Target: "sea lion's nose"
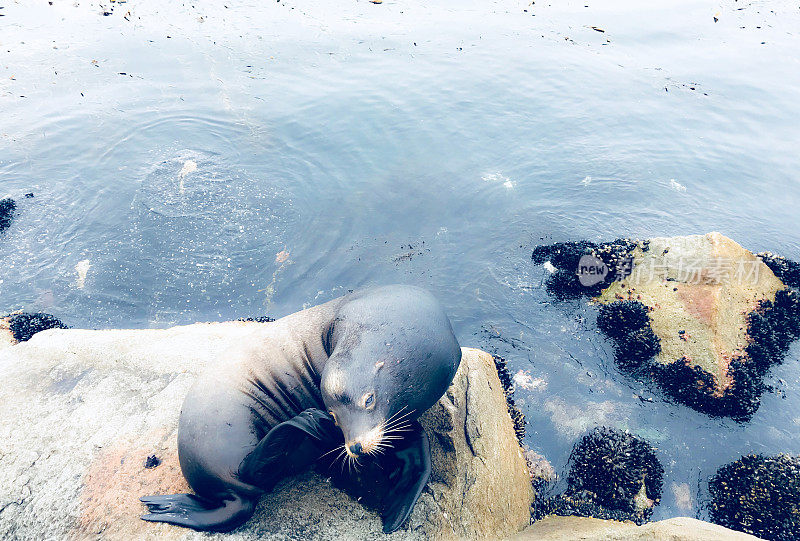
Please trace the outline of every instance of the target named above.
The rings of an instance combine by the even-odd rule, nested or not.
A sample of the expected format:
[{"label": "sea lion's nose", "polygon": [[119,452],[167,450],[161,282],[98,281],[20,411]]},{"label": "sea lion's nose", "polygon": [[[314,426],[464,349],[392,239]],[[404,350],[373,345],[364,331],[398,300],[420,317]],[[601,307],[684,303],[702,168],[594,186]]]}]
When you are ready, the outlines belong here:
[{"label": "sea lion's nose", "polygon": [[349,449],[353,455],[358,455],[362,454],[362,446],[360,442],[356,442],[349,445]]}]

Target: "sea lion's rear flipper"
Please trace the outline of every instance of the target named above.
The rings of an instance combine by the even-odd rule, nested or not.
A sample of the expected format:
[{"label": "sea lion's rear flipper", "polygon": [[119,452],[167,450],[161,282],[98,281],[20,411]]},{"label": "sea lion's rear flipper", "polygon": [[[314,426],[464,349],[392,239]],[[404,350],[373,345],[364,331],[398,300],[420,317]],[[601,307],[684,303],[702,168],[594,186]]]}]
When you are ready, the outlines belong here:
[{"label": "sea lion's rear flipper", "polygon": [[303,471],[312,465],[326,452],[343,443],[343,435],[330,414],[318,409],[307,409],[293,418],[272,428],[251,453],[246,456],[239,467],[239,475],[242,480],[269,492],[283,478]]},{"label": "sea lion's rear flipper", "polygon": [[143,497],[139,499],[148,507],[149,513],[140,517],[145,521],[158,522],[164,522],[197,530],[206,531],[226,532],[234,529],[249,519],[254,512],[256,500],[243,498],[236,495],[231,495],[230,499],[214,501],[191,494],[176,494],[170,495]]},{"label": "sea lion's rear flipper", "polygon": [[390,485],[395,488],[387,495],[383,512],[383,532],[388,534],[393,532],[401,527],[411,513],[429,478],[431,471],[430,446],[428,438],[421,426],[415,420],[410,427],[410,431],[397,444],[384,460],[384,466],[388,474]]}]

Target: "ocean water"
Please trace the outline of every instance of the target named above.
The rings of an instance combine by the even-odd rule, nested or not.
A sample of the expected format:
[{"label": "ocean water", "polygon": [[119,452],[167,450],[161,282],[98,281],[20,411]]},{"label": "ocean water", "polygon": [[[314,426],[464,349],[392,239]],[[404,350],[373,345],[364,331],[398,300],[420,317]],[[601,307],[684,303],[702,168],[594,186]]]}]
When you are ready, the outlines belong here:
[{"label": "ocean water", "polygon": [[800,348],[795,347],[768,380],[774,387],[751,422],[743,424],[708,417],[664,400],[659,392],[618,372],[608,342],[595,330],[595,310],[582,302],[555,302],[542,288],[545,271],[529,261],[535,245],[571,239],[610,240],[721,231],[753,251],[768,250],[800,260],[800,151],[800,11],[795,1],[534,1],[342,2],[283,0],[276,2],[52,2],[2,3],[0,33],[0,195],[19,200],[17,220],[0,239],[0,310],[44,310],[79,328],[152,327],[261,315],[282,316],[367,284],[412,283],[430,288],[445,304],[461,343],[504,355],[520,382],[515,395],[528,420],[526,441],[562,474],[572,445],[587,429],[599,424],[630,430],[654,444],[666,471],[663,501],[653,517],[702,516],[705,482],[717,467],[746,453],[800,453]]}]

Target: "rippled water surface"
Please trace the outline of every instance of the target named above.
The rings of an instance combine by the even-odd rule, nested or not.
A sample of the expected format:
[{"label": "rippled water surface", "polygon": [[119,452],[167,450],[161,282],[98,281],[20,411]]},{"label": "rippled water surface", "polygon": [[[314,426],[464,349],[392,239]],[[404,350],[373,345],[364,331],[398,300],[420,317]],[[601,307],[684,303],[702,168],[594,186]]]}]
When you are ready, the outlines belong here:
[{"label": "rippled water surface", "polygon": [[720,465],[748,452],[800,452],[800,347],[768,379],[775,389],[749,424],[715,420],[665,401],[659,393],[617,372],[608,343],[596,332],[594,309],[581,302],[555,303],[542,288],[543,271],[529,262],[533,246],[570,239],[604,240],[721,231],[752,250],[770,250],[799,260],[800,147],[800,9],[789,1],[535,2],[444,1],[439,3],[283,0],[271,3],[55,2],[0,3],[0,193],[19,200],[19,217],[0,240],[0,310],[44,310],[77,327],[148,327],[267,314],[278,317],[368,284],[407,282],[430,287],[446,305],[461,342],[505,355],[513,372],[531,376],[515,393],[528,419],[528,443],[562,472],[573,441],[595,423],[629,429],[656,444],[666,471],[665,494],[655,518],[699,514],[705,479]]}]

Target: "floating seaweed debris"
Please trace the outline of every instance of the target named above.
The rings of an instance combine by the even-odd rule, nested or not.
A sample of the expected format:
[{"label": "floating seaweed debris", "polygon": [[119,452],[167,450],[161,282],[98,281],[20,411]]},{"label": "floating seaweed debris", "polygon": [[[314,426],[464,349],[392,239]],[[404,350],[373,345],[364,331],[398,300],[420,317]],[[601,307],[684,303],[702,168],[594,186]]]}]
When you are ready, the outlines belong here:
[{"label": "floating seaweed debris", "polygon": [[569,459],[570,466],[565,493],[534,503],[533,516],[535,521],[549,514],[565,516],[582,516],[618,520],[629,520],[641,524],[649,520],[655,505],[659,505],[662,492],[664,471],[652,446],[643,439],[628,433],[605,427],[597,427],[582,437],[574,447]]},{"label": "floating seaweed debris", "polygon": [[[555,270],[546,280],[545,285],[548,292],[559,300],[575,299],[585,296],[596,296],[611,283],[628,275],[631,269],[632,254],[638,243],[628,239],[618,239],[613,242],[598,244],[588,241],[573,241],[535,247],[531,256],[534,263],[539,265],[549,262]],[[592,275],[587,274],[581,275],[581,267],[587,263],[596,268],[591,269]]]},{"label": "floating seaweed debris", "polygon": [[722,526],[774,541],[790,541],[800,538],[800,458],[786,455],[767,457],[760,455],[745,455],[741,459],[720,467],[709,482],[710,501],[708,505],[710,521]]},{"label": "floating seaweed debris", "polygon": [[503,358],[496,355],[492,355],[494,362],[503,390],[506,401],[507,409],[514,425],[514,430],[520,446],[524,445],[523,441],[525,434],[525,419],[523,414],[516,405],[513,396],[514,391],[513,382],[513,378],[507,367],[507,361]]},{"label": "floating seaweed debris", "polygon": [[44,313],[18,313],[7,316],[9,326],[14,338],[18,342],[28,341],[33,335],[41,331],[53,328],[65,329],[69,327],[62,323],[59,319],[52,315]]},{"label": "floating seaweed debris", "polygon": [[16,209],[16,202],[10,198],[5,198],[0,201],[0,233],[4,232],[11,224],[13,220]]}]

